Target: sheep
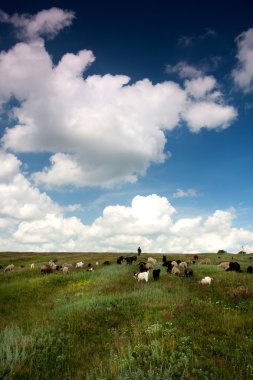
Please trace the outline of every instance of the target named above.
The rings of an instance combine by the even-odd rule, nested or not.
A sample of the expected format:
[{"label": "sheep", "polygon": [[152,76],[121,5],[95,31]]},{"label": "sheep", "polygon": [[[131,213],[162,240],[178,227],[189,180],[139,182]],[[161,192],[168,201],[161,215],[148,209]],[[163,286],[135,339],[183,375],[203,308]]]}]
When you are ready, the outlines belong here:
[{"label": "sheep", "polygon": [[201,284],[206,284],[210,285],[213,280],[213,278],[208,276],[205,277],[198,282]]},{"label": "sheep", "polygon": [[130,256],[125,258],[126,264],[130,264],[130,266],[133,262],[134,261],[138,260],[137,259],[137,256]]},{"label": "sheep", "polygon": [[185,275],[186,277],[190,277],[193,276],[193,270],[191,268],[187,268],[186,270],[185,268]]},{"label": "sheep", "polygon": [[157,260],[151,257],[149,257],[147,261],[149,262],[147,263],[152,263],[150,264],[155,265],[157,262]]},{"label": "sheep", "polygon": [[64,267],[68,267],[69,269],[72,268],[72,264],[66,263],[65,263],[61,266]]},{"label": "sheep", "polygon": [[237,262],[231,262],[230,261],[229,266],[226,270],[227,271],[232,271],[241,272],[240,264]]},{"label": "sheep", "polygon": [[35,263],[32,263],[30,266],[31,269],[34,269],[35,267]]},{"label": "sheep", "polygon": [[46,274],[52,273],[53,269],[52,268],[49,264],[43,264],[40,269],[41,273]]},{"label": "sheep", "polygon": [[178,267],[174,266],[173,267],[171,271],[171,273],[175,275],[179,275],[180,273],[180,269],[179,271]]},{"label": "sheep", "polygon": [[218,267],[222,268],[226,270],[229,268],[229,262],[223,262],[219,264]]},{"label": "sheep", "polygon": [[184,262],[179,263],[179,268],[182,268],[186,269],[188,265],[186,261],[182,261]]},{"label": "sheep", "polygon": [[111,265],[110,264],[110,262],[108,261],[106,261],[102,264],[105,266]]},{"label": "sheep", "polygon": [[172,267],[178,267],[178,263],[176,261],[172,261],[171,263]]},{"label": "sheep", "polygon": [[95,264],[97,266],[99,266],[99,262],[97,260]]},{"label": "sheep", "polygon": [[144,272],[148,270],[146,267],[146,263],[144,262],[140,262],[139,264],[139,268],[140,272]]},{"label": "sheep", "polygon": [[247,271],[247,273],[253,273],[253,267],[252,266],[248,266]]},{"label": "sheep", "polygon": [[90,272],[94,270],[91,264],[89,262],[87,271],[91,271]]},{"label": "sheep", "polygon": [[196,260],[198,260],[199,256],[198,258],[198,255],[194,255],[193,259]]},{"label": "sheep", "polygon": [[0,269],[4,269],[4,267],[1,263],[0,265]]},{"label": "sheep", "polygon": [[147,284],[149,277],[149,271],[146,272],[138,273],[133,274],[135,275],[134,276],[137,280],[138,282],[142,281],[146,281]]},{"label": "sheep", "polygon": [[119,258],[118,256],[117,263],[118,264],[122,264],[122,262],[124,259],[123,255],[122,257],[121,255]]},{"label": "sheep", "polygon": [[83,262],[77,262],[76,264],[76,268],[83,268],[84,264]]},{"label": "sheep", "polygon": [[14,269],[14,264],[11,264],[7,266],[4,270],[4,272],[12,272]]},{"label": "sheep", "polygon": [[63,274],[68,274],[69,272],[69,267],[65,266],[62,268]]},{"label": "sheep", "polygon": [[207,265],[211,264],[211,260],[208,258],[204,259],[199,262],[202,264],[206,264]]},{"label": "sheep", "polygon": [[153,277],[154,281],[158,281],[160,276],[160,269],[154,269],[153,272]]},{"label": "sheep", "polygon": [[166,264],[167,268],[167,272],[171,272],[172,268],[172,261],[167,261]]}]

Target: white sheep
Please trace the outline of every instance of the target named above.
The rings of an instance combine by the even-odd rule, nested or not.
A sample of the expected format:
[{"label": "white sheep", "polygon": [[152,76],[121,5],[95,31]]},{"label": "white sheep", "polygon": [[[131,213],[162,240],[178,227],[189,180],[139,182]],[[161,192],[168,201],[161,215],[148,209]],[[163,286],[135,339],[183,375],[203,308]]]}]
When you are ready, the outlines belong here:
[{"label": "white sheep", "polygon": [[4,272],[10,272],[14,270],[14,264],[11,264],[7,266],[4,270]]},{"label": "white sheep", "polygon": [[69,268],[66,266],[64,266],[62,270],[64,274],[68,274],[69,272]]},{"label": "white sheep", "polygon": [[172,267],[178,267],[178,263],[176,261],[172,261],[171,263]]},{"label": "white sheep", "polygon": [[83,268],[84,264],[83,262],[80,262],[76,263],[76,268]]},{"label": "white sheep", "polygon": [[198,282],[201,284],[206,284],[210,285],[213,279],[212,277],[207,276],[205,277]]},{"label": "white sheep", "polygon": [[222,268],[226,270],[229,268],[229,262],[223,262],[219,264],[218,267]]},{"label": "white sheep", "polygon": [[138,282],[142,281],[146,281],[147,284],[149,277],[149,271],[146,272],[136,273],[135,272],[134,276],[137,280]]},{"label": "white sheep", "polygon": [[97,266],[99,266],[99,262],[97,260],[95,264]]},{"label": "white sheep", "polygon": [[184,262],[179,263],[179,268],[182,268],[186,269],[188,265],[186,261],[182,261]]},{"label": "white sheep", "polygon": [[35,264],[33,262],[30,267],[32,268],[30,269],[34,269],[35,268]]},{"label": "white sheep", "polygon": [[180,269],[179,271],[178,267],[174,266],[173,267],[171,271],[171,273],[175,275],[179,275],[180,273]]},{"label": "white sheep", "polygon": [[151,257],[149,257],[147,261],[149,263],[153,265],[155,265],[157,262],[157,260]]}]

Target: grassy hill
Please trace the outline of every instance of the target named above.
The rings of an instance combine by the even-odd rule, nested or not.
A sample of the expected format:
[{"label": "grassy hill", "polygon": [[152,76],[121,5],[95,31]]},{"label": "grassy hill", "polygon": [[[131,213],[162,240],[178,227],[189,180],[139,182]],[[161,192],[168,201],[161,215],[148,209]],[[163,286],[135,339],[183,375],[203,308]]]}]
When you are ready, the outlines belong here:
[{"label": "grassy hill", "polygon": [[[116,380],[223,379],[253,379],[253,275],[246,272],[246,268],[253,263],[249,255],[236,255],[233,259],[241,264],[242,273],[227,272],[217,266],[221,261],[231,261],[231,255],[225,254],[219,258],[217,254],[199,255],[199,261],[191,265],[194,275],[190,278],[168,274],[162,263],[162,255],[141,255],[133,265],[116,264],[117,257],[122,254],[104,253],[0,253],[0,263],[5,265],[12,263],[16,266],[12,273],[0,272],[0,379],[27,379]],[[155,282],[151,276],[149,283],[137,283],[132,274],[138,270],[138,261],[146,260],[150,256],[158,259],[157,268],[161,268],[160,280]],[[66,276],[59,270],[46,276],[40,273],[40,265],[52,259],[73,264],[82,260],[85,264],[85,269],[74,269]],[[215,279],[211,285],[199,285],[198,280],[209,275]],[[194,255],[171,255],[166,255],[168,259],[179,259],[192,258]],[[93,272],[86,271],[88,262],[94,265],[97,260],[100,264]],[[211,265],[204,265],[199,262],[203,258],[211,258]],[[108,267],[101,264],[108,259],[111,263]],[[34,262],[37,268],[30,270],[30,264]]]}]

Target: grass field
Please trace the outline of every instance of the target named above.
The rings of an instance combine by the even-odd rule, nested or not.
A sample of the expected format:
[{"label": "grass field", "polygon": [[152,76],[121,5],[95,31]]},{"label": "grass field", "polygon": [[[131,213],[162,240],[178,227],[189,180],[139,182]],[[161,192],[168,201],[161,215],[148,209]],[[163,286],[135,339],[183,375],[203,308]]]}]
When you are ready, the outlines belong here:
[{"label": "grass field", "polygon": [[[217,266],[220,261],[231,261],[231,255],[223,255],[219,259],[217,254],[199,255],[199,260],[207,257],[211,258],[212,265],[204,265],[197,262],[191,265],[194,275],[190,278],[168,274],[162,264],[162,255],[141,255],[138,261],[146,259],[150,256],[157,258],[159,262],[156,266],[161,268],[160,280],[156,282],[151,278],[149,283],[137,283],[132,274],[138,270],[138,263],[117,265],[115,260],[122,254],[104,253],[57,253],[47,254],[25,253],[0,253],[0,263],[5,266],[12,263],[16,266],[11,274],[0,270],[0,379],[31,379],[116,380],[223,379],[245,380],[253,378],[253,275],[246,272],[248,266],[253,265],[249,255],[237,255],[236,260],[241,264],[242,273],[227,272]],[[74,269],[66,276],[60,270],[46,276],[41,274],[39,268],[42,263],[46,263],[52,259],[57,259],[59,263],[75,263],[82,260],[85,264],[85,269]],[[215,279],[211,285],[200,285],[197,281],[208,274]],[[87,271],[87,264],[99,261],[100,265],[92,272]],[[194,255],[170,255],[168,259],[183,259]],[[106,266],[101,264],[108,259],[112,265]],[[31,271],[30,266],[33,261],[37,267]]]}]

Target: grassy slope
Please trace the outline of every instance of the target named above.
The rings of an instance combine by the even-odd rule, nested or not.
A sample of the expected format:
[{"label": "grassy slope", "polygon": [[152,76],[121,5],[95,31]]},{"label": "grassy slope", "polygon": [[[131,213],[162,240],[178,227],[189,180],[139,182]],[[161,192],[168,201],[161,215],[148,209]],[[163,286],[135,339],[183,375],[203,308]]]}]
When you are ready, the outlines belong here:
[{"label": "grassy slope", "polygon": [[[9,379],[122,379],[154,380],[167,379],[253,379],[252,353],[253,349],[253,275],[246,273],[246,269],[252,262],[249,257],[243,255],[236,258],[244,269],[242,273],[226,272],[216,265],[221,261],[228,261],[232,257],[228,255],[222,255],[220,260],[216,254],[200,256],[211,257],[212,265],[204,265],[197,263],[191,266],[194,271],[194,278],[176,277],[168,273],[161,265],[162,255],[156,255],[160,263],[158,267],[162,268],[160,281],[154,282],[152,278],[149,284],[137,283],[131,274],[139,268],[135,262],[132,266],[115,264],[118,255],[109,253],[99,254],[38,254],[0,253],[0,262],[5,265],[15,263],[15,269],[13,273],[0,272],[0,378]],[[50,275],[42,275],[39,270],[39,265],[56,257],[60,263],[67,262],[74,263],[81,260],[87,264],[109,260],[112,264],[107,267],[100,265],[93,273],[75,269],[67,276],[58,271]],[[197,281],[206,275],[211,275],[214,279],[212,286],[201,286]],[[168,258],[181,259],[187,255],[168,255]],[[30,270],[31,262],[36,262],[36,269]],[[140,259],[146,259],[148,255],[142,255]],[[22,270],[19,265],[26,265]]]}]

